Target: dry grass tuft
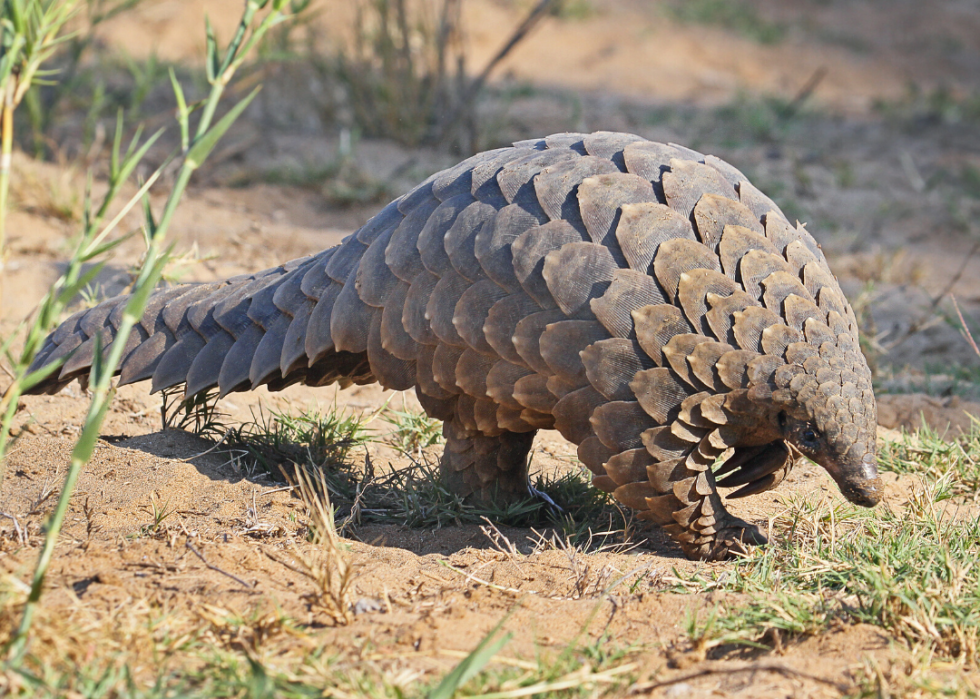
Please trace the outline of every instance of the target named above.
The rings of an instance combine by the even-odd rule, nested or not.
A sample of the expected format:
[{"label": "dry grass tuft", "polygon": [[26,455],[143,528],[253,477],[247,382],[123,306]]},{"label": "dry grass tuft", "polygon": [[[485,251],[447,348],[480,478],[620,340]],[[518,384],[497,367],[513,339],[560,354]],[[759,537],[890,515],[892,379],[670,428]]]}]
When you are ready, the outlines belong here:
[{"label": "dry grass tuft", "polygon": [[318,482],[301,467],[295,470],[295,483],[287,476],[306,507],[308,537],[315,547],[306,550],[294,544],[287,549],[296,563],[289,568],[303,575],[314,583],[314,591],[304,596],[311,607],[324,613],[337,625],[349,624],[353,617],[352,610],[351,587],[357,567],[350,561],[335,524],[334,508],[330,502],[328,489],[322,470],[317,470]]}]

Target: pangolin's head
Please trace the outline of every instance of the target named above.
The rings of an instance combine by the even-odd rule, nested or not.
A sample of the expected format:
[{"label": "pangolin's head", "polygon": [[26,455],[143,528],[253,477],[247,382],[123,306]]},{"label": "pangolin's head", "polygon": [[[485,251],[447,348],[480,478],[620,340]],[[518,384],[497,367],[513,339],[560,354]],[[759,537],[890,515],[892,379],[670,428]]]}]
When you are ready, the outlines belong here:
[{"label": "pangolin's head", "polygon": [[774,376],[774,384],[762,389],[777,410],[776,421],[785,441],[801,453],[827,470],[848,500],[861,506],[872,507],[882,499],[883,487],[877,470],[876,447],[877,410],[868,365],[851,333],[839,334],[835,342],[825,342],[816,347],[801,348],[800,356],[794,356],[792,346],[786,356],[791,362]]}]

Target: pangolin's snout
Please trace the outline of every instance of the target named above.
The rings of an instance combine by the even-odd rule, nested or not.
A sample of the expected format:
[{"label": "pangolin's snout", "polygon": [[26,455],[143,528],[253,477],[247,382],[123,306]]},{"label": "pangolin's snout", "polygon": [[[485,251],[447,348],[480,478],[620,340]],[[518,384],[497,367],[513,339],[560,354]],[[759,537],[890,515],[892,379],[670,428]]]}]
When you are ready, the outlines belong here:
[{"label": "pangolin's snout", "polygon": [[845,498],[852,503],[866,507],[872,507],[878,504],[883,496],[883,485],[877,470],[876,457],[873,452],[865,453],[857,464],[847,464],[837,472],[830,471]]}]

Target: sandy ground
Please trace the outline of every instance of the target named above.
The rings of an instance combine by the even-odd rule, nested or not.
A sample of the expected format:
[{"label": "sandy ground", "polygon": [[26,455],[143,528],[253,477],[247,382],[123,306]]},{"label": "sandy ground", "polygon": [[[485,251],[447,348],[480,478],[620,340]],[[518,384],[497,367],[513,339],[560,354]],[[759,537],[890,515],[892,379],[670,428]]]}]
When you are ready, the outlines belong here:
[{"label": "sandy ground", "polygon": [[[315,629],[317,642],[342,652],[372,644],[392,672],[442,672],[519,602],[506,627],[519,632],[504,654],[516,658],[558,652],[587,624],[587,635],[637,645],[646,678],[755,659],[721,652],[708,658],[688,652],[684,623],[691,610],[739,606],[739,598],[667,593],[680,574],[724,570],[726,564],[691,563],[656,530],[636,531],[634,550],[577,557],[538,545],[529,530],[502,530],[523,554],[510,554],[476,525],[417,531],[392,524],[356,527],[348,543],[358,570],[353,589],[364,610],[348,628],[332,629],[306,599],[311,584],[288,566],[287,546],[301,538],[298,501],[268,479],[243,473],[221,452],[199,456],[212,444],[182,432],[160,431],[159,400],[140,385],[122,388],[105,422],[104,438],[83,475],[55,558],[45,604],[56,610],[84,609],[96,618],[117,619],[119,609],[144,603],[191,609],[261,610],[276,606]],[[550,88],[605,92],[585,104],[586,128],[623,128],[666,141],[684,137],[673,125],[622,123],[621,99],[638,98],[707,106],[727,103],[744,91],[791,96],[817,67],[830,71],[814,99],[851,121],[828,120],[812,137],[834,157],[850,157],[861,184],[851,191],[834,184],[830,165],[800,159],[805,147],[791,144],[774,157],[765,144],[711,149],[773,184],[798,167],[825,179],[795,193],[816,211],[832,211],[839,225],[816,232],[844,284],[858,292],[874,268],[885,294],[876,297],[877,326],[908,324],[910,302],[925,306],[959,268],[970,237],[939,214],[948,204],[910,185],[903,152],[922,166],[980,163],[974,132],[904,133],[901,140],[869,110],[874,100],[902,98],[909,81],[971,92],[980,80],[980,13],[971,2],[899,3],[882,13],[880,3],[810,3],[798,13],[778,2],[756,2],[761,17],[787,26],[785,41],[765,46],[710,26],[679,24],[641,0],[605,0],[585,19],[551,23],[509,58],[501,73]],[[183,270],[183,280],[214,279],[263,268],[334,245],[371,216],[376,206],[334,208],[315,190],[260,184],[231,188],[220,185],[240,171],[297,157],[333,157],[335,135],[263,133],[264,144],[206,174],[191,189],[172,227],[178,251],[196,250],[196,260]],[[21,540],[11,519],[0,520],[0,570],[26,578],[37,552],[41,524],[52,508],[87,401],[76,384],[55,397],[24,397],[16,428],[22,435],[8,459],[0,509],[15,516],[27,539]],[[83,178],[71,167],[35,163],[19,154],[14,167],[38,187],[17,186],[0,328],[5,334],[30,312],[60,269],[74,224],[52,216],[44,198],[77,198]],[[687,683],[686,696],[835,696],[840,690],[806,674],[848,684],[866,657],[889,659],[895,652],[888,639],[872,627],[850,626],[782,648],[778,661],[804,674],[710,675]],[[241,2],[150,2],[105,28],[105,39],[139,57],[151,49],[170,59],[200,56],[197,28],[205,9],[225,36]],[[298,411],[317,404],[370,413],[392,397],[374,385],[343,391],[294,387],[282,393],[235,394],[221,404],[232,421],[244,421],[259,406]],[[882,421],[889,427],[917,425],[923,410],[932,424],[966,426],[978,405],[949,397],[883,400]],[[789,496],[811,492],[839,499],[828,475],[814,466],[798,468],[779,490],[733,504],[733,511],[764,526]],[[468,5],[474,64],[482,64],[521,14],[512,4],[488,1]],[[958,364],[974,361],[953,327],[934,325],[912,335],[892,367],[927,357]],[[452,161],[442,153],[413,154],[386,142],[363,142],[358,154],[367,169],[381,179],[411,158],[430,172]],[[575,468],[574,449],[555,432],[543,432],[534,446],[534,465],[547,471]],[[529,135],[569,128],[564,116],[551,119],[553,102],[536,98],[522,106]],[[138,242],[126,243],[101,278],[103,294],[122,288],[139,256]],[[970,259],[955,289],[968,311],[980,305],[980,261]],[[406,458],[380,443],[369,444],[372,462],[404,467]],[[907,495],[907,483],[887,474],[889,506],[900,507]],[[161,504],[173,513],[158,530],[147,529]],[[260,127],[246,123],[228,137],[248,140]],[[340,2],[328,9],[337,24],[346,11]],[[624,583],[607,596],[606,586],[624,575]],[[909,208],[888,214],[904,198]]]}]

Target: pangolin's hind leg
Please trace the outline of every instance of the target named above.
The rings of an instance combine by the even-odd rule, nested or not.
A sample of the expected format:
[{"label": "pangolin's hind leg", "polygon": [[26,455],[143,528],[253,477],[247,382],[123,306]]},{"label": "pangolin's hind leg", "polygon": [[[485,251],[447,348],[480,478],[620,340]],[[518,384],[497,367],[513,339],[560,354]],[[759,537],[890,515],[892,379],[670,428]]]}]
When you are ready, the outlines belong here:
[{"label": "pangolin's hind leg", "polygon": [[534,432],[513,433],[508,431],[492,437],[467,429],[455,420],[447,420],[444,424],[444,433],[446,444],[441,463],[441,476],[445,485],[453,492],[474,502],[505,505],[516,501],[528,495],[528,457],[534,438]]}]

